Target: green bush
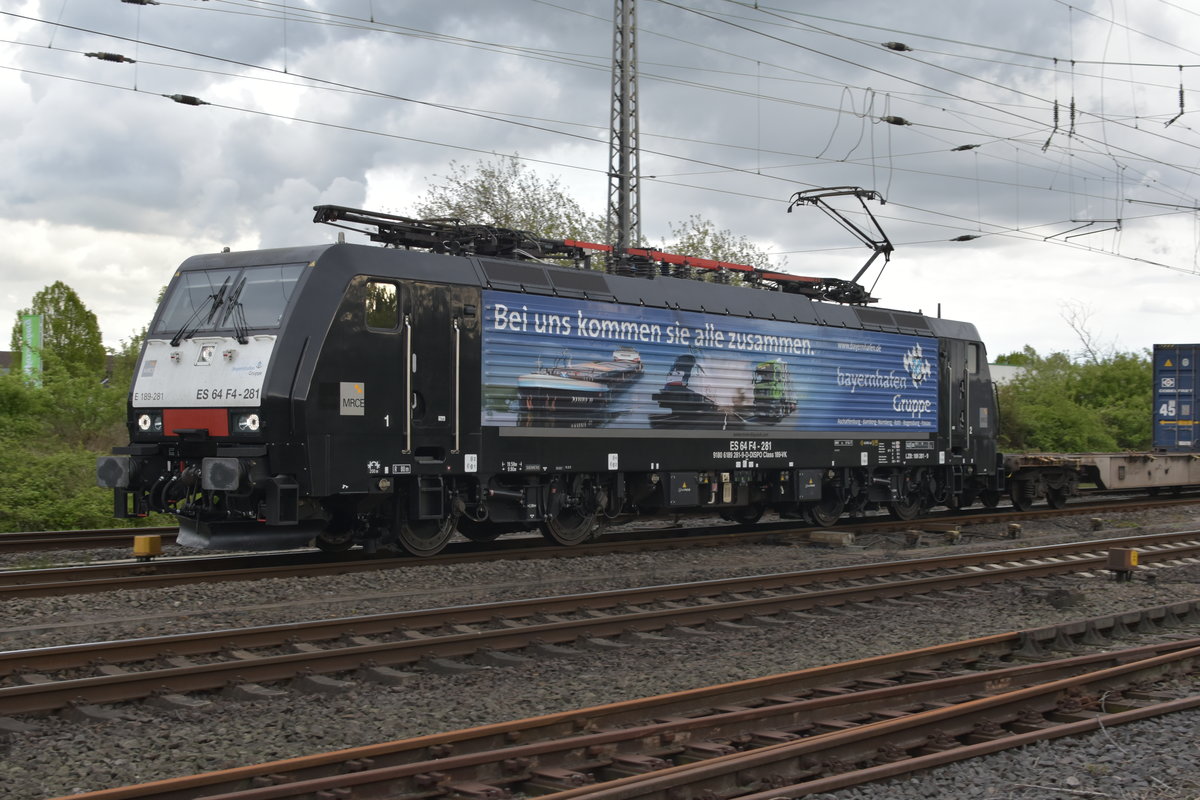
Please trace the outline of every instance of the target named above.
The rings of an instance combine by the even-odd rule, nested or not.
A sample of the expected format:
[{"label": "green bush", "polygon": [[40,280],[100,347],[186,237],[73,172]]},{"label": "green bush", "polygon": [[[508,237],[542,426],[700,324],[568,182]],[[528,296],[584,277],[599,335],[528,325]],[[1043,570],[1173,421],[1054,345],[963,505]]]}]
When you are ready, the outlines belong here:
[{"label": "green bush", "polygon": [[1027,346],[1023,352],[1000,357],[997,362],[1024,367],[1024,372],[1007,384],[998,387],[1000,422],[1000,449],[1009,452],[1105,452],[1149,449],[1151,445],[1152,362],[1149,354],[1117,353],[1077,363],[1063,352],[1043,357]]},{"label": "green bush", "polygon": [[[106,385],[100,376],[84,377],[46,373],[42,388],[27,384],[17,375],[0,375],[0,532],[120,527],[123,521],[113,518],[113,492],[96,486],[95,465],[97,455],[108,454],[115,445],[128,443],[124,422],[127,389]],[[125,525],[170,524],[169,518],[159,517],[155,520],[128,520]]]}]

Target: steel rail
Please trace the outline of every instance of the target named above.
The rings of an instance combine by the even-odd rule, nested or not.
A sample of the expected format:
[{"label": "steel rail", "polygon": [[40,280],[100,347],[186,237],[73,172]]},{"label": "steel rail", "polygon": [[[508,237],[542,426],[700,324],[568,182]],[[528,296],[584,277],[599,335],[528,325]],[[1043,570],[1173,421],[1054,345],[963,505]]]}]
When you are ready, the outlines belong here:
[{"label": "steel rail", "polygon": [[67,550],[74,551],[131,547],[135,536],[150,535],[162,536],[164,542],[173,542],[178,531],[177,526],[167,527],[156,527],[80,530],[41,531],[14,533],[0,533],[0,554]]},{"label": "steel rail", "polygon": [[[1193,695],[1150,706],[1037,725],[1033,730],[969,745],[950,744],[956,737],[969,735],[982,718],[997,723],[1027,718],[1031,708],[1044,715],[1057,711],[1063,697],[1072,692],[1108,691],[1181,670],[1196,674],[1200,647],[1179,651],[949,706],[767,747],[608,782],[596,787],[584,787],[543,796],[543,800],[663,800],[681,796],[737,797],[741,800],[766,800],[792,798],[876,780],[1047,739],[1077,734],[1200,706],[1200,695]],[[871,762],[881,753],[918,749],[927,744],[934,751],[880,765],[860,774],[829,775],[812,761],[848,764]],[[764,774],[804,776],[806,772],[815,774],[789,784],[768,783]],[[288,795],[237,793],[243,800],[260,800]],[[747,791],[747,784],[756,784],[766,791]]]},{"label": "steel rail", "polygon": [[[487,798],[537,786],[541,792],[591,776],[645,772],[649,774],[603,785],[623,787],[616,799],[656,775],[678,774],[671,761],[719,763],[737,747],[716,745],[717,740],[750,742],[749,758],[773,749],[762,744],[809,734],[800,744],[828,741],[822,730],[846,728],[862,731],[876,726],[853,724],[852,719],[912,719],[950,702],[966,706],[986,697],[1055,680],[1060,686],[1082,674],[1111,670],[1130,663],[1149,664],[1173,653],[1200,654],[1200,639],[1189,639],[1023,665],[933,671],[912,669],[919,664],[978,662],[1018,640],[1064,636],[1062,627],[1013,633],[609,705],[252,766],[78,795],[87,800],[216,797],[244,800],[311,796],[399,797],[412,798],[442,795]],[[598,791],[585,788],[562,794],[563,798]],[[1025,696],[1018,701],[1023,712],[1030,706]],[[852,745],[871,755],[870,745]],[[1094,620],[1075,624],[1094,628]],[[933,727],[948,724],[939,717]]]},{"label": "steel rail", "polygon": [[[583,609],[611,614],[620,607],[673,604],[661,616],[695,623],[694,615],[683,616],[688,602],[705,613],[704,622],[789,611],[800,611],[1000,582],[1007,580],[1106,568],[1104,550],[1094,548],[1098,544],[1126,543],[1131,540],[1108,540],[1084,545],[1076,543],[791,572],[546,597],[418,611],[395,612],[245,628],[0,652],[0,678],[20,670],[71,669],[99,659],[111,665],[157,657],[165,652],[177,655],[210,654],[224,649],[279,646],[289,641],[310,642],[389,633],[399,630],[429,631],[448,626],[495,625],[495,619],[526,620],[532,617],[580,613]],[[1137,536],[1144,562],[1194,557],[1200,549],[1200,533]],[[627,614],[630,627],[638,620]],[[748,595],[755,593],[772,593],[755,598]],[[846,585],[820,588],[825,583]],[[722,603],[709,599],[724,596]]]},{"label": "steel rail", "polygon": [[[478,560],[494,549],[508,557],[532,549],[531,557],[572,554],[581,550],[603,552],[606,548],[651,549],[666,547],[722,545],[733,542],[746,543],[780,537],[805,539],[816,527],[797,527],[794,521],[705,528],[699,535],[693,530],[676,530],[650,527],[604,533],[595,543],[566,549],[544,545],[539,536],[520,539],[507,538],[487,545],[456,543],[450,548],[448,557],[457,560]],[[927,515],[911,521],[898,521],[887,516],[841,521],[836,526],[837,531],[894,532],[931,526],[959,525],[964,527],[999,522],[1015,522],[1056,517],[1143,510],[1183,505],[1196,505],[1200,500],[1196,497],[1165,497],[1110,500],[1096,500],[1090,498],[1059,509],[1040,507],[1023,512],[1007,509],[971,509]],[[82,550],[132,546],[133,536],[160,534],[166,541],[174,541],[178,527],[162,527],[0,533],[0,554],[54,550]],[[405,555],[405,566],[415,563],[443,563],[438,558],[413,560]]]},{"label": "steel rail", "polygon": [[[1002,564],[985,558],[957,572],[928,575],[929,560],[656,587],[322,621],[0,653],[0,675],[36,674],[26,685],[0,687],[0,706],[15,714],[51,711],[81,700],[93,704],[127,701],[163,691],[180,692],[211,690],[233,683],[287,681],[305,673],[325,674],[354,671],[368,664],[405,668],[433,658],[466,658],[546,646],[622,647],[621,638],[649,634],[706,635],[697,629],[736,625],[789,625],[805,618],[793,616],[826,607],[875,601],[1105,567],[1106,557],[1096,553],[1065,558],[1027,557],[1019,564],[1008,551]],[[208,664],[175,661],[127,673],[115,665],[172,655],[179,658],[237,650],[233,656]],[[37,671],[76,669],[100,660],[110,667],[105,675],[53,681]],[[1200,540],[1144,551],[1146,561],[1200,554]],[[295,652],[262,655],[244,648],[276,648],[287,642],[300,643]],[[841,580],[841,585],[813,587],[814,580]],[[873,582],[843,580],[848,575],[876,578]]]},{"label": "steel rail", "polygon": [[[0,598],[51,596],[137,588],[152,588],[198,582],[256,580],[266,578],[341,574],[431,563],[436,560],[403,558],[374,560],[352,556],[331,562],[323,553],[260,554],[237,557],[235,568],[228,568],[229,559],[213,556],[200,559],[161,559],[153,562],[92,565],[70,568],[0,571]],[[1184,531],[1094,540],[1042,546],[1042,552],[1048,557],[1068,557],[1072,554],[1110,547],[1143,548],[1200,535],[1200,531]],[[460,563],[501,558],[535,558],[610,552],[605,545],[583,545],[566,549],[556,546],[535,547],[520,551],[482,552],[468,545],[457,555],[437,557],[437,564]],[[966,564],[978,559],[980,553],[965,553],[926,560],[951,559],[943,563],[950,565],[956,557]],[[722,537],[695,537],[710,545],[729,543]],[[1012,554],[1020,550],[992,551],[992,560],[1005,560],[1005,552]],[[678,547],[679,543],[659,542],[658,547]],[[195,572],[197,566],[207,564],[208,570]],[[766,538],[779,537],[781,533],[774,533]],[[282,556],[287,564],[277,563]]]}]

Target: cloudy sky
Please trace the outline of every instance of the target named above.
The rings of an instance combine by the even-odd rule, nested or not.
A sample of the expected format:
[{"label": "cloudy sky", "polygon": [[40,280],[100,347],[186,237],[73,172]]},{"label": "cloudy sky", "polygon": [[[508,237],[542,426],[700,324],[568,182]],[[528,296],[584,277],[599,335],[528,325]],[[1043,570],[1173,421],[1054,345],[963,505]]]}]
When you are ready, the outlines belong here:
[{"label": "cloudy sky", "polygon": [[[862,278],[884,305],[976,321],[992,355],[1031,346],[1040,352],[1080,352],[1083,334],[1101,349],[1140,350],[1159,342],[1200,342],[1200,228],[1196,210],[1200,179],[1200,44],[1200,14],[1182,0],[1025,0],[980,5],[950,0],[773,0],[640,0],[637,5],[643,236],[654,245],[670,236],[670,226],[696,214],[772,253],[776,267],[798,274],[850,278],[871,252],[811,205],[786,213],[793,192],[851,185],[878,191],[886,203],[869,203],[896,251],[885,269],[878,260]],[[11,320],[39,289],[61,279],[97,314],[106,344],[116,345],[150,321],[155,297],[178,263],[194,253],[329,241],[337,231],[311,223],[313,204],[330,203],[404,213],[457,162],[466,166],[512,154],[545,179],[559,180],[589,212],[606,208],[613,33],[611,0],[180,0],[143,5],[126,0],[4,0],[0,9],[0,233],[7,249],[0,287],[0,320]],[[168,95],[194,95],[207,105],[179,105]],[[117,53],[133,62],[101,60],[87,53]]]}]

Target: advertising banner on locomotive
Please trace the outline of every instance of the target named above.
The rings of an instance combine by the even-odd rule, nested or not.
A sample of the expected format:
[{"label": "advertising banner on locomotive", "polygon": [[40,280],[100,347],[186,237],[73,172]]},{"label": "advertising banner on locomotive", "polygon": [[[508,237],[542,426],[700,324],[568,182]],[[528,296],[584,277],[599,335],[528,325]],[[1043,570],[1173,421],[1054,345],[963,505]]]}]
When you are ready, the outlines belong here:
[{"label": "advertising banner on locomotive", "polygon": [[685,428],[792,432],[825,431],[896,436],[937,431],[939,375],[937,339],[678,310],[631,306],[488,290],[484,294],[482,425],[507,427],[643,429],[648,428]]},{"label": "advertising banner on locomotive", "polygon": [[1199,432],[1196,407],[1197,357],[1200,353],[1200,344],[1155,344],[1153,350],[1154,389],[1153,404],[1153,446],[1156,450],[1179,451],[1191,451],[1200,449],[1196,437]]}]

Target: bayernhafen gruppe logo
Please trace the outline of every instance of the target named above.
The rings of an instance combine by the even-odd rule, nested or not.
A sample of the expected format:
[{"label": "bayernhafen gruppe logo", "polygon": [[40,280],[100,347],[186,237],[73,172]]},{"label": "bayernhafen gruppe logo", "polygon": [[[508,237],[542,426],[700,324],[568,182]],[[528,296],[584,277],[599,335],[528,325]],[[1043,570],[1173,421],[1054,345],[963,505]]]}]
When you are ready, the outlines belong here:
[{"label": "bayernhafen gruppe logo", "polygon": [[916,343],[911,349],[906,352],[903,358],[904,368],[911,378],[914,388],[919,388],[924,381],[931,375],[932,367],[928,359],[924,357],[920,343]]}]

